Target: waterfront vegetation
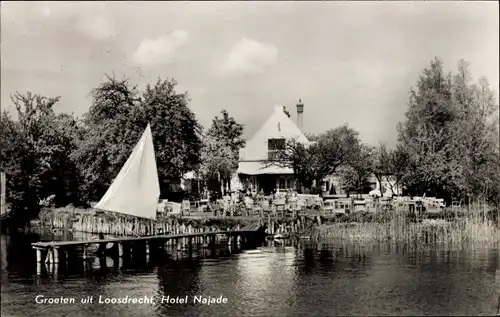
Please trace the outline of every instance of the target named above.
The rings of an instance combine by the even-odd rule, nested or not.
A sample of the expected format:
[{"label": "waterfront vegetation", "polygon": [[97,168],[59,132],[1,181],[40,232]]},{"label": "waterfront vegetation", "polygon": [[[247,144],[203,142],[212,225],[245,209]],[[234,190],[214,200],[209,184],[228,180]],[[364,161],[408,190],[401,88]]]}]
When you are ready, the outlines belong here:
[{"label": "waterfront vegetation", "polygon": [[494,215],[498,211],[494,210],[488,211],[475,205],[475,207],[453,211],[447,210],[439,213],[418,215],[403,210],[383,211],[374,214],[356,213],[341,217],[332,222],[317,227],[313,233],[313,240],[320,241],[367,242],[373,241],[422,246],[436,244],[445,244],[453,246],[464,244],[470,244],[486,246],[498,246],[500,242],[500,229],[498,221]]},{"label": "waterfront vegetation", "polygon": [[[384,242],[420,246],[439,244],[454,246],[462,244],[470,244],[486,246],[500,246],[500,228],[495,209],[477,205],[471,207],[452,210],[448,209],[438,212],[417,214],[401,209],[371,212],[357,212],[341,215],[326,214],[317,210],[307,210],[298,217],[272,218],[275,228],[283,228],[290,233],[292,238],[307,236],[315,243],[326,242],[331,243],[335,242],[350,243]],[[84,209],[69,206],[62,208],[45,208],[40,212],[39,221],[31,223],[47,228],[66,229],[96,233],[103,232],[110,234],[123,235],[149,234],[156,233],[159,227],[167,232],[177,228],[183,232],[202,229],[220,231],[244,227],[259,220],[267,226],[270,218],[257,216],[243,217],[214,217],[208,213],[196,216],[184,217],[174,215],[159,217],[156,222],[137,219],[133,217],[104,213],[89,209]],[[318,226],[318,216],[321,222]]]},{"label": "waterfront vegetation", "polygon": [[[92,103],[87,113],[81,118],[62,113],[56,114],[53,108],[60,101],[60,97],[50,98],[30,93],[15,93],[11,98],[17,112],[17,120],[5,111],[1,117],[0,142],[1,157],[0,168],[7,176],[7,201],[11,209],[9,226],[21,228],[38,216],[44,223],[48,214],[39,211],[45,206],[57,211],[51,214],[58,224],[84,218],[106,223],[118,220],[128,224],[131,220],[125,217],[97,214],[90,209],[90,202],[101,198],[125,162],[144,127],[150,122],[153,137],[162,199],[178,202],[189,197],[177,194],[181,177],[193,170],[199,184],[210,191],[213,199],[221,197],[223,191],[231,190],[229,180],[238,167],[238,151],[246,144],[242,138],[243,126],[223,110],[220,117],[215,117],[210,128],[204,131],[189,107],[188,93],[177,93],[175,79],[159,80],[141,91],[126,80],[108,77],[91,91]],[[405,195],[444,198],[448,204],[455,199],[469,205],[473,202],[484,202],[500,209],[500,147],[498,128],[498,105],[486,79],[482,78],[474,84],[466,62],[459,61],[457,74],[445,73],[442,61],[436,58],[423,71],[410,95],[405,120],[398,125],[398,140],[394,149],[384,145],[372,146],[362,143],[357,131],[346,124],[312,137],[316,142],[307,146],[288,140],[284,149],[279,149],[268,163],[289,167],[304,191],[316,193],[323,178],[334,173],[339,176],[342,189],[349,193],[366,191],[367,176],[374,174],[378,182],[392,178],[396,183],[389,183],[393,192],[395,186],[405,189]],[[390,238],[396,240],[412,236],[420,237],[420,224],[408,224],[403,212],[379,213],[374,216],[365,215],[355,221],[360,235],[379,239]],[[471,240],[477,229],[490,230],[487,222],[456,216],[442,235],[461,236],[451,241]],[[344,231],[321,227],[321,233],[339,235]],[[69,204],[83,208],[64,212]],[[344,217],[346,221],[361,216],[353,214]],[[225,225],[231,225],[228,218],[220,221]],[[384,226],[377,225],[385,216]],[[199,221],[183,219],[178,221]]]},{"label": "waterfront vegetation", "polygon": [[189,217],[181,217],[173,215],[159,217],[154,221],[146,219],[142,219],[124,215],[102,212],[91,209],[76,208],[72,206],[58,208],[44,208],[40,211],[38,219],[31,221],[29,227],[40,227],[54,229],[71,230],[94,233],[103,233],[117,235],[146,235],[169,232],[173,233],[175,229],[181,232],[187,232],[190,230],[206,229],[219,231],[230,230],[245,226],[253,223],[256,219],[235,217],[222,218],[212,217],[195,218]]}]

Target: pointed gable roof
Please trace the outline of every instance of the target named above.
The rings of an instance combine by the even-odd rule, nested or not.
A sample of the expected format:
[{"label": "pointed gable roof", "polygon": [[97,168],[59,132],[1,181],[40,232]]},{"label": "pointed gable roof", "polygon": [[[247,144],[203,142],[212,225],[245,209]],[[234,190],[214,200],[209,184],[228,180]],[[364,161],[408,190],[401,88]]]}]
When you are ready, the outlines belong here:
[{"label": "pointed gable roof", "polygon": [[240,150],[240,161],[257,161],[266,160],[268,155],[268,139],[293,139],[303,143],[309,143],[307,138],[297,126],[285,113],[283,105],[276,105],[273,113],[255,134],[251,139],[246,142],[246,147]]}]

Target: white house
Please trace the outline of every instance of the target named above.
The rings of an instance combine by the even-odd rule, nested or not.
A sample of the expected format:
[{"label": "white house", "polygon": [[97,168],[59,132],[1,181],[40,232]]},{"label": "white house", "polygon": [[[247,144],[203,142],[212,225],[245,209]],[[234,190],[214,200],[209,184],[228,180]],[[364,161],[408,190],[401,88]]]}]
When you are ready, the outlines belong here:
[{"label": "white house", "polygon": [[[266,164],[266,161],[270,158],[279,150],[284,148],[287,140],[293,139],[306,145],[314,143],[308,140],[299,127],[301,125],[304,105],[300,102],[297,106],[297,119],[299,126],[295,123],[287,115],[284,111],[284,106],[280,105],[275,106],[272,114],[254,135],[251,139],[247,140],[245,147],[240,150],[238,171],[233,175],[231,182],[231,190],[239,190],[245,187],[257,192],[262,189],[265,193],[269,193],[276,189],[297,189],[297,184],[292,169]],[[324,178],[322,186],[325,193],[340,194],[345,194],[341,187],[337,175],[330,175]],[[376,190],[380,191],[378,182],[373,174],[368,178],[369,187],[374,190],[370,193],[374,195]],[[385,180],[382,185],[385,189],[386,194],[390,191],[388,183]],[[401,188],[394,187],[395,194],[401,194]]]},{"label": "white house", "polygon": [[[239,166],[236,175],[233,176],[231,187],[234,189],[240,189],[245,186],[255,191],[263,190],[267,194],[275,189],[291,189],[296,187],[296,182],[291,168],[286,168],[275,166],[266,166],[265,161],[272,157],[277,151],[284,148],[287,140],[293,139],[304,144],[311,143],[299,128],[285,113],[283,105],[276,105],[273,113],[255,134],[251,139],[246,142],[246,146],[240,150]],[[298,121],[301,122],[303,105],[297,105],[298,113]],[[300,110],[298,106],[302,106]]]}]

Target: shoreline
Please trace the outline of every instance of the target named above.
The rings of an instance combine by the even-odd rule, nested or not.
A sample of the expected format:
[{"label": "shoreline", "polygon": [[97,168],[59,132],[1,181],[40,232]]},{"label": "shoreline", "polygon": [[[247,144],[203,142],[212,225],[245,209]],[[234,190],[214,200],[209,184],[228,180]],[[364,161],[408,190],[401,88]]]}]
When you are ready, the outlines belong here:
[{"label": "shoreline", "polygon": [[111,235],[122,236],[152,235],[160,233],[176,233],[210,231],[219,231],[232,230],[253,224],[259,221],[264,225],[273,227],[272,232],[278,229],[298,236],[303,229],[311,228],[315,217],[302,218],[302,224],[299,218],[285,218],[250,216],[240,216],[226,217],[207,215],[203,216],[197,215],[184,216],[172,215],[164,217],[159,217],[155,220],[140,219],[119,215],[113,215],[97,212],[92,209],[79,209],[71,207],[63,208],[44,208],[40,213],[37,219],[32,220],[25,230],[32,227],[41,227],[54,230],[64,230],[88,233],[102,233]]},{"label": "shoreline", "polygon": [[268,235],[276,233],[288,233],[291,239],[305,236],[314,241],[324,240],[365,241],[389,241],[399,243],[412,243],[424,244],[442,242],[457,244],[463,243],[500,244],[500,228],[494,219],[488,219],[482,211],[476,210],[468,212],[446,210],[438,214],[415,215],[403,211],[357,212],[338,216],[312,211],[308,214],[285,218],[252,216],[215,216],[208,214],[194,214],[180,217],[176,215],[160,217],[155,221],[105,214],[92,209],[80,209],[72,207],[45,208],[41,211],[37,220],[31,222],[31,226],[40,226],[48,229],[65,230],[86,233],[100,233],[119,236],[149,235],[165,232],[175,233],[188,232],[198,232],[204,230],[228,230],[246,226],[258,221],[267,226],[271,225],[271,230],[267,230]]},{"label": "shoreline", "polygon": [[477,221],[465,219],[464,220],[446,221],[434,221],[410,222],[393,220],[389,222],[382,223],[370,222],[356,222],[325,224],[317,227],[314,233],[314,240],[318,242],[323,241],[336,241],[360,243],[369,242],[387,242],[397,244],[404,244],[421,246],[439,244],[459,245],[470,244],[486,246],[500,246],[500,231],[492,221]]}]

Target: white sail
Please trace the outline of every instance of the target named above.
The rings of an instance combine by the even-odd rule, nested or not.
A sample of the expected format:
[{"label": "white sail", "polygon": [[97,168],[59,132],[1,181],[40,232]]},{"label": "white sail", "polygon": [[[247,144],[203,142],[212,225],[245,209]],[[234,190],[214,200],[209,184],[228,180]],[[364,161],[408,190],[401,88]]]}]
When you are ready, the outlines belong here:
[{"label": "white sail", "polygon": [[142,218],[156,219],[157,206],[160,192],[152,135],[149,123],[130,156],[105,194],[95,206],[95,208],[134,216]]}]

